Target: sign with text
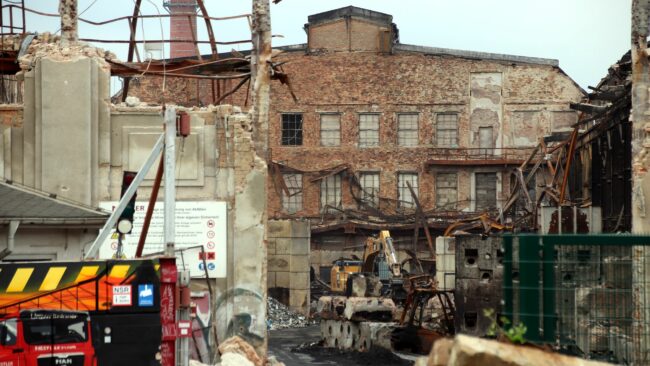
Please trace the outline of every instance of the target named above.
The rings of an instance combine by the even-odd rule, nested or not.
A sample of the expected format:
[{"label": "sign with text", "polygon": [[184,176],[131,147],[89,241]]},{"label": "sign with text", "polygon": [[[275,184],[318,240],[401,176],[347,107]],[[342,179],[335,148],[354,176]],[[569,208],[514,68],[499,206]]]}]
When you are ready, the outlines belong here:
[{"label": "sign with text", "polygon": [[117,285],[112,287],[112,306],[132,306],[132,285]]},{"label": "sign with text", "polygon": [[[175,244],[177,251],[177,265],[190,271],[191,277],[205,277],[206,271],[210,278],[226,278],[227,224],[227,202],[201,201],[176,201],[176,213]],[[154,209],[151,222],[143,251],[144,255],[164,252],[164,238],[163,234],[164,214],[164,203],[157,202]],[[123,251],[128,258],[134,257],[148,204],[148,202],[137,202],[132,232],[126,235],[123,241]],[[117,248],[117,238],[108,238],[100,249],[100,257],[105,259],[112,258]],[[100,207],[109,211],[114,210],[119,202],[100,202]]]}]

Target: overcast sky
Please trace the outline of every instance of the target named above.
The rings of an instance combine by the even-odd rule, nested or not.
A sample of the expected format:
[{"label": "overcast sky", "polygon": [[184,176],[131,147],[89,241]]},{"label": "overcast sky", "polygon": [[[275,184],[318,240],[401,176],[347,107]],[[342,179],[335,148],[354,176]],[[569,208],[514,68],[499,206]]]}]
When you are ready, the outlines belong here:
[{"label": "overcast sky", "polygon": [[[303,28],[308,15],[341,7],[352,5],[391,14],[400,31],[400,43],[558,59],[563,70],[584,88],[595,85],[606,74],[608,67],[617,61],[630,47],[630,18],[631,0],[371,0],[284,0],[278,4],[271,4],[273,33],[285,37],[273,39],[276,46],[307,42]],[[79,0],[79,11],[88,10],[80,17],[95,21],[101,21],[132,14],[134,0]],[[128,39],[128,25],[123,21],[99,27],[81,23],[80,38]],[[250,13],[251,0],[204,0],[210,16],[221,17]],[[213,22],[217,40],[225,41],[251,39],[246,19]],[[168,39],[168,20],[160,21],[146,21],[138,30],[139,39],[161,39],[161,33]],[[29,14],[27,20],[28,31],[58,31],[59,19]],[[59,1],[25,0],[26,7],[56,14]],[[160,0],[143,0],[142,14],[166,13]],[[104,44],[100,47],[112,50],[122,59],[126,59],[126,45]],[[249,43],[236,46],[220,46],[220,52],[236,49],[250,49]],[[204,23],[199,21],[199,38],[207,40]],[[201,51],[210,53],[207,44]]]}]

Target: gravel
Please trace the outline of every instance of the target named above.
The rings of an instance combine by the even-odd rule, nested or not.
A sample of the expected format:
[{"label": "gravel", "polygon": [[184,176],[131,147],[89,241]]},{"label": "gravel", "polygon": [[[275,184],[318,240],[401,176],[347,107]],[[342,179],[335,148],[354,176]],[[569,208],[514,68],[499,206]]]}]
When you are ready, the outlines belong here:
[{"label": "gravel", "polygon": [[302,315],[291,310],[285,305],[273,298],[269,296],[267,306],[267,325],[269,330],[292,328],[300,328],[315,324],[315,322]]}]

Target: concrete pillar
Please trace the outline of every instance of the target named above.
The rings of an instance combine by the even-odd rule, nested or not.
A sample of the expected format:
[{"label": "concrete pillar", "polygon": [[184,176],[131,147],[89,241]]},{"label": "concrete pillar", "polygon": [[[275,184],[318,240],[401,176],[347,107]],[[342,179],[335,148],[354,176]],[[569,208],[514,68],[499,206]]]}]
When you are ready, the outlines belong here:
[{"label": "concrete pillar", "polygon": [[[650,87],[650,63],[648,59],[647,37],[649,33],[648,27],[650,0],[633,0],[632,5],[631,53],[632,57],[632,116],[633,128],[632,155],[633,159],[632,232],[640,234],[647,234],[650,230],[650,207],[646,206],[646,202],[650,203],[650,175],[648,175],[650,147],[650,113],[650,101],[648,100]],[[646,363],[650,358],[650,335],[647,331],[650,318],[650,308],[648,303],[650,278],[650,247],[646,246],[633,247],[632,257],[633,267],[632,289],[634,310],[633,315],[633,328],[634,358],[631,363]]]},{"label": "concrete pillar", "polygon": [[27,185],[87,205],[96,205],[100,188],[98,183],[99,165],[99,139],[100,121],[105,124],[110,122],[104,117],[108,114],[109,106],[106,102],[109,98],[108,70],[100,65],[100,61],[92,58],[80,56],[64,60],[56,60],[46,57],[38,60],[34,69],[25,76],[25,89],[33,92],[25,94],[25,121],[21,136],[12,136],[20,139],[20,152],[14,155],[12,170]]}]

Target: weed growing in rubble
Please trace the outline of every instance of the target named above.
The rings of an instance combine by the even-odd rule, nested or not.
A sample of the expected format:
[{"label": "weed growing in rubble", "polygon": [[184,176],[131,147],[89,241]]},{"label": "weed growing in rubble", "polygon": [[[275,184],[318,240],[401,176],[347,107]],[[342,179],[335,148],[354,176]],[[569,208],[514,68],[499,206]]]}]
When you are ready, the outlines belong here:
[{"label": "weed growing in rubble", "polygon": [[507,338],[511,343],[520,344],[526,343],[524,336],[527,331],[527,327],[523,323],[511,324],[511,322],[506,316],[499,316],[498,319],[494,309],[484,309],[484,315],[492,321],[487,333],[488,336],[500,338],[498,337],[501,336]]}]

